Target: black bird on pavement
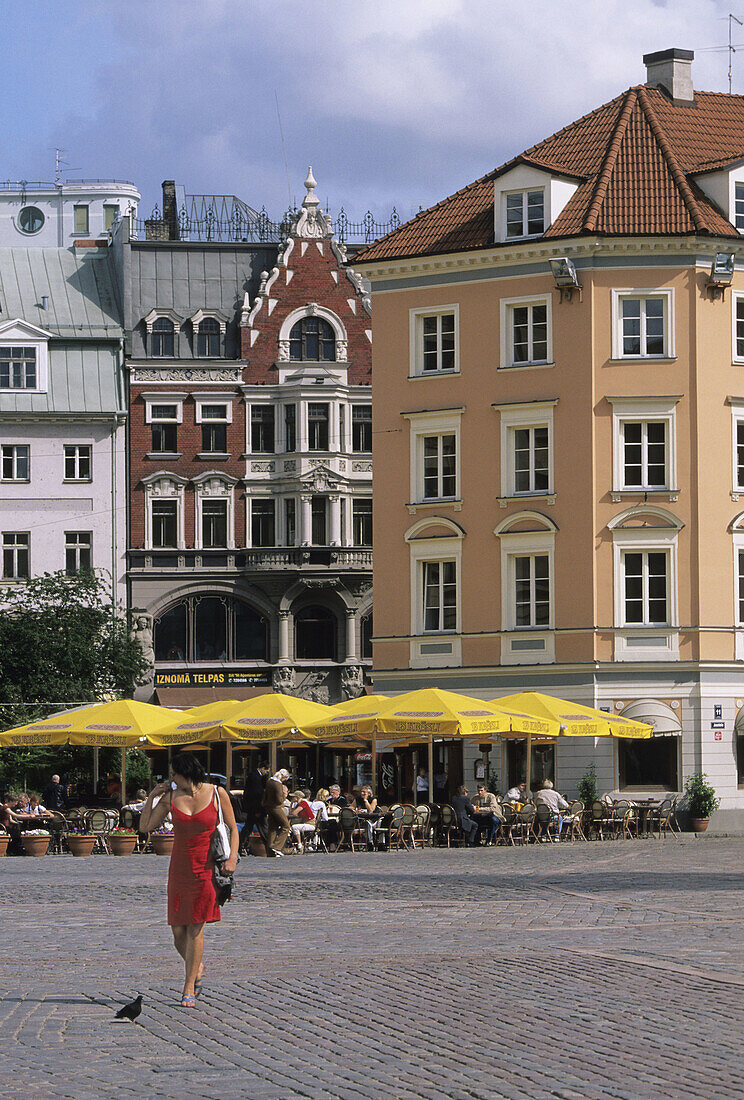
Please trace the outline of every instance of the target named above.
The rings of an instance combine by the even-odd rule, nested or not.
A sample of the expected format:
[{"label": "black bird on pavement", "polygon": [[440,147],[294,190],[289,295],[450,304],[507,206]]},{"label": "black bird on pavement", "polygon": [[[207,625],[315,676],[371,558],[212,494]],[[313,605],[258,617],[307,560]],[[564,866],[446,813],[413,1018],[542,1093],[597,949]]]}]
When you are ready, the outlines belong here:
[{"label": "black bird on pavement", "polygon": [[131,1021],[135,1021],[142,1011],[142,1002],[143,998],[141,994],[132,1001],[128,1003],[116,1012],[115,1019],[126,1019]]}]

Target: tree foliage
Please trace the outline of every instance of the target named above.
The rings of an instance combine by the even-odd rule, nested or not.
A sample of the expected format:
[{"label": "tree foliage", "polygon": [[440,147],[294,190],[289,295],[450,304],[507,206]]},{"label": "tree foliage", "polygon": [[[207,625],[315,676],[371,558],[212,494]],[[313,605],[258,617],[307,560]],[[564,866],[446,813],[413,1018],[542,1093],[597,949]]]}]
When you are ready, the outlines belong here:
[{"label": "tree foliage", "polygon": [[[15,727],[75,705],[131,696],[136,679],[145,668],[141,647],[131,635],[125,611],[113,601],[106,579],[91,571],[69,576],[64,573],[47,574],[3,591],[0,618],[0,729]],[[79,762],[81,749],[3,749],[1,769],[7,781],[11,772],[18,776],[45,768],[47,761],[57,771],[72,751]]]}]

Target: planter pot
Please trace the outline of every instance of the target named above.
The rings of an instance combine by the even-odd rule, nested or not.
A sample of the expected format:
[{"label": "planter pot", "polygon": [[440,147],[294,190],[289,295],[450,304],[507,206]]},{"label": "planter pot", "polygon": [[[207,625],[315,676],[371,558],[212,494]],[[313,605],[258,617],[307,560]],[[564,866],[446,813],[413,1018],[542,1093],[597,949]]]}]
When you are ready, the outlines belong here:
[{"label": "planter pot", "polygon": [[116,856],[128,856],[132,854],[137,843],[137,835],[118,835],[112,834],[107,838],[112,852]]},{"label": "planter pot", "polygon": [[260,836],[256,835],[251,835],[249,839],[249,848],[253,856],[262,857],[267,857],[266,849]]},{"label": "planter pot", "polygon": [[46,855],[50,843],[51,837],[47,836],[28,836],[21,833],[21,839],[26,855],[29,856],[40,857]]},{"label": "planter pot", "polygon": [[96,841],[96,837],[78,836],[70,835],[65,838],[66,843],[73,856],[80,857],[91,856]]},{"label": "planter pot", "polygon": [[697,833],[701,833],[706,831],[709,824],[710,818],[701,818],[691,817],[690,820],[693,831]]},{"label": "planter pot", "polygon": [[8,845],[11,837],[7,834],[0,834],[0,857],[6,856]]},{"label": "planter pot", "polygon": [[156,855],[163,856],[170,856],[173,847],[174,841],[173,835],[158,834],[160,835],[152,835],[151,838],[153,849]]}]

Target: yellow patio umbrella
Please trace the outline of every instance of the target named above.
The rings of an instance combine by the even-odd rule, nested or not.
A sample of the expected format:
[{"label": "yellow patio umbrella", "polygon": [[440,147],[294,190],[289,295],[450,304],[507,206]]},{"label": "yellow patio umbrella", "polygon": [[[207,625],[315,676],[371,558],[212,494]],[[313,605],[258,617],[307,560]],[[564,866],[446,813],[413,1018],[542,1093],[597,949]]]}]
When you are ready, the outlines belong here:
[{"label": "yellow patio umbrella", "polygon": [[[523,692],[495,699],[491,702],[497,708],[558,724],[559,728],[550,733],[554,736],[590,736],[595,737],[608,736],[644,739],[650,738],[653,731],[653,726],[615,716],[580,704],[537,692]],[[534,731],[527,729],[520,733],[517,720],[507,736],[527,736],[527,753],[525,778],[527,789],[530,790],[532,736]]]},{"label": "yellow patio umbrella", "polygon": [[144,739],[151,740],[155,732],[174,722],[179,713],[166,708],[132,700],[118,700],[100,703],[58,714],[0,733],[0,747],[69,744],[99,747],[121,747],[121,790],[122,806],[126,801],[126,748],[140,745]]}]

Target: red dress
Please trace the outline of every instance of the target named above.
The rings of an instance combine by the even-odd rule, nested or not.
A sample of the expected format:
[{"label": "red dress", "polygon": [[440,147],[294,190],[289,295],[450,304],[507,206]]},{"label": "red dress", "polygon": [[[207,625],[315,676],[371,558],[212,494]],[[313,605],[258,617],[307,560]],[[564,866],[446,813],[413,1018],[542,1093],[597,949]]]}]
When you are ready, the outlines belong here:
[{"label": "red dress", "polygon": [[171,926],[220,921],[220,910],[217,904],[213,874],[214,862],[209,853],[211,837],[218,821],[218,812],[213,798],[204,809],[193,815],[184,814],[175,805],[171,807],[174,830],[174,842],[170,860],[167,891],[168,903],[168,924]]}]

